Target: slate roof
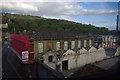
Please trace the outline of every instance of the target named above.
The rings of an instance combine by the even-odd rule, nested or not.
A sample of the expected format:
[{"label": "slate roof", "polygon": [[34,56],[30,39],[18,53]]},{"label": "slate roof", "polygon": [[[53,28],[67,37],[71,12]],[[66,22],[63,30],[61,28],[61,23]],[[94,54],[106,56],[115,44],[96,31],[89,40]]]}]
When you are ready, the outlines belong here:
[{"label": "slate roof", "polygon": [[43,40],[56,39],[76,39],[86,37],[88,37],[88,34],[79,32],[80,31],[59,31],[51,29],[40,29],[36,30],[38,29],[32,29],[34,30],[29,30],[26,34],[28,35],[31,40]]}]

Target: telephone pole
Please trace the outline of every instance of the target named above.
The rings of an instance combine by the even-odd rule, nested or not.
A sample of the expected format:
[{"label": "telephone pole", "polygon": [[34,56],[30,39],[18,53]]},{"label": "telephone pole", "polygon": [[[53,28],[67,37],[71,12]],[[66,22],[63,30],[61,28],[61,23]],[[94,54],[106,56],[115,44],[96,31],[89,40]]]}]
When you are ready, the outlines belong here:
[{"label": "telephone pole", "polygon": [[116,29],[117,39],[118,37],[117,42],[117,47],[120,47],[120,19],[119,21],[120,13],[120,0],[118,3],[118,11],[117,20]]}]

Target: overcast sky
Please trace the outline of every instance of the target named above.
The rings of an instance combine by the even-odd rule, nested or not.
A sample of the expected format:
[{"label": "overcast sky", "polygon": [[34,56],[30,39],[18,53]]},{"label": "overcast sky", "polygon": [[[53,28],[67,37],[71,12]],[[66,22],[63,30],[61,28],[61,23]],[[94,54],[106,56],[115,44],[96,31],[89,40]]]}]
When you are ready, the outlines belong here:
[{"label": "overcast sky", "polygon": [[116,26],[116,21],[118,10],[118,1],[120,0],[109,0],[109,3],[108,0],[105,0],[101,2],[91,2],[96,0],[86,0],[90,2],[80,2],[83,0],[64,0],[64,3],[63,0],[60,1],[56,0],[56,2],[54,2],[51,0],[51,2],[47,0],[48,1],[42,0],[30,0],[29,2],[25,2],[25,0],[17,0],[17,2],[13,0],[4,0],[0,6],[1,8],[2,6],[2,12],[8,12],[14,14],[20,14],[29,15],[40,16],[48,18],[63,19],[77,22],[86,24],[90,24],[94,25],[98,27],[106,27],[110,29],[110,30],[114,30]]}]

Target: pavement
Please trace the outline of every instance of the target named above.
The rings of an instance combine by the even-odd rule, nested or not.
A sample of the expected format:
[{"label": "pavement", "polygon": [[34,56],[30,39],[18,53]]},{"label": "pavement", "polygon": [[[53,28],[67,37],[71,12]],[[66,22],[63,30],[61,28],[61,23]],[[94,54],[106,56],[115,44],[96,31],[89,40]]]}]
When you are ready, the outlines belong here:
[{"label": "pavement", "polygon": [[10,48],[10,43],[8,43],[4,45],[2,49],[2,79],[7,79],[5,80],[12,79],[23,80],[23,78],[28,78],[28,72],[26,68],[26,65],[24,64],[23,63],[15,54]]}]

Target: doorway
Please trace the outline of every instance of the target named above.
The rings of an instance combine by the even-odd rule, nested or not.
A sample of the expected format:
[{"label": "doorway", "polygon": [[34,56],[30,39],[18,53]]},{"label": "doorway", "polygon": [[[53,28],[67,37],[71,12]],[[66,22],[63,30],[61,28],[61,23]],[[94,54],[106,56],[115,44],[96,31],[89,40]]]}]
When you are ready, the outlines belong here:
[{"label": "doorway", "polygon": [[56,71],[60,72],[60,65],[56,65]]},{"label": "doorway", "polygon": [[68,70],[68,60],[64,60],[66,61],[62,61],[62,70]]}]

